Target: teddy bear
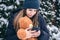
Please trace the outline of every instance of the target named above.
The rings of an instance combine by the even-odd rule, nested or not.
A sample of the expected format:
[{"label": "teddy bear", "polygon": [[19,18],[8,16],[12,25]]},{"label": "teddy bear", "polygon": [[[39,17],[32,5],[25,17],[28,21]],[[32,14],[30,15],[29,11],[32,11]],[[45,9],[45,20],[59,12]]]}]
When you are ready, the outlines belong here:
[{"label": "teddy bear", "polygon": [[[33,24],[31,18],[30,20],[27,16],[23,16],[25,17],[22,17],[18,20],[20,29],[17,31],[17,37],[22,40],[37,40],[37,37],[33,37],[29,38],[26,39],[26,33],[25,29],[29,27],[31,28],[33,28]],[[33,30],[34,29],[32,29],[32,30]]]}]

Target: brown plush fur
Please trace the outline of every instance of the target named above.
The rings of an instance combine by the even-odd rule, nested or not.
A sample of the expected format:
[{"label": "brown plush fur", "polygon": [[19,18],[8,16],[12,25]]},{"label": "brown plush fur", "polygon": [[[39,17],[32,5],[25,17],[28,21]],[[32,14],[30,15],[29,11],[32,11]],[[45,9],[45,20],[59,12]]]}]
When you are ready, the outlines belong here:
[{"label": "brown plush fur", "polygon": [[33,27],[29,24],[32,24],[33,25],[32,21],[26,16],[19,19],[19,26],[20,28],[17,32],[17,37],[22,40],[33,40],[37,40],[37,38],[32,38],[34,37],[26,39],[25,39],[26,35],[25,29],[29,27]]}]

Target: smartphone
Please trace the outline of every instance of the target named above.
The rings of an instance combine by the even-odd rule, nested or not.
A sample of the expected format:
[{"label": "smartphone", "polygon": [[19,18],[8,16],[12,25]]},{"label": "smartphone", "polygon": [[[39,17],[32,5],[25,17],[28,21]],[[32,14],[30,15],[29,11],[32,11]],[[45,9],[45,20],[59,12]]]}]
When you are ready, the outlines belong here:
[{"label": "smartphone", "polygon": [[40,27],[34,27],[30,30],[34,30],[39,31],[40,29]]}]

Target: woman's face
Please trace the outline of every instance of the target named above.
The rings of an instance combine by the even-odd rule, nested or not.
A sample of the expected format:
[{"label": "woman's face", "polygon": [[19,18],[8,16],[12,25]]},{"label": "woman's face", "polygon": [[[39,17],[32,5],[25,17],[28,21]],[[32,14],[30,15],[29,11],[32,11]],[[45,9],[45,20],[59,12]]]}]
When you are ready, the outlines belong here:
[{"label": "woman's face", "polygon": [[31,18],[36,14],[37,10],[38,9],[26,9],[26,15],[30,18]]}]

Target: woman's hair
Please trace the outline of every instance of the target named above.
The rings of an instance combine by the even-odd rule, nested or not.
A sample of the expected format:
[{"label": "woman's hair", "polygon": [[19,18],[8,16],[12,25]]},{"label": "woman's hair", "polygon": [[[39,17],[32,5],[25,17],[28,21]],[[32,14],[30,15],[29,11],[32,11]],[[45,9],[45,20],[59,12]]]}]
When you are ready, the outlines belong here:
[{"label": "woman's hair", "polygon": [[[20,29],[18,22],[19,18],[26,16],[26,9],[22,9],[24,10],[19,11],[17,15],[15,17],[13,21],[14,29],[15,27],[16,31],[19,29]],[[33,26],[37,26],[39,24],[38,21],[38,10],[34,16],[33,16],[31,20],[32,20],[33,24]]]}]

